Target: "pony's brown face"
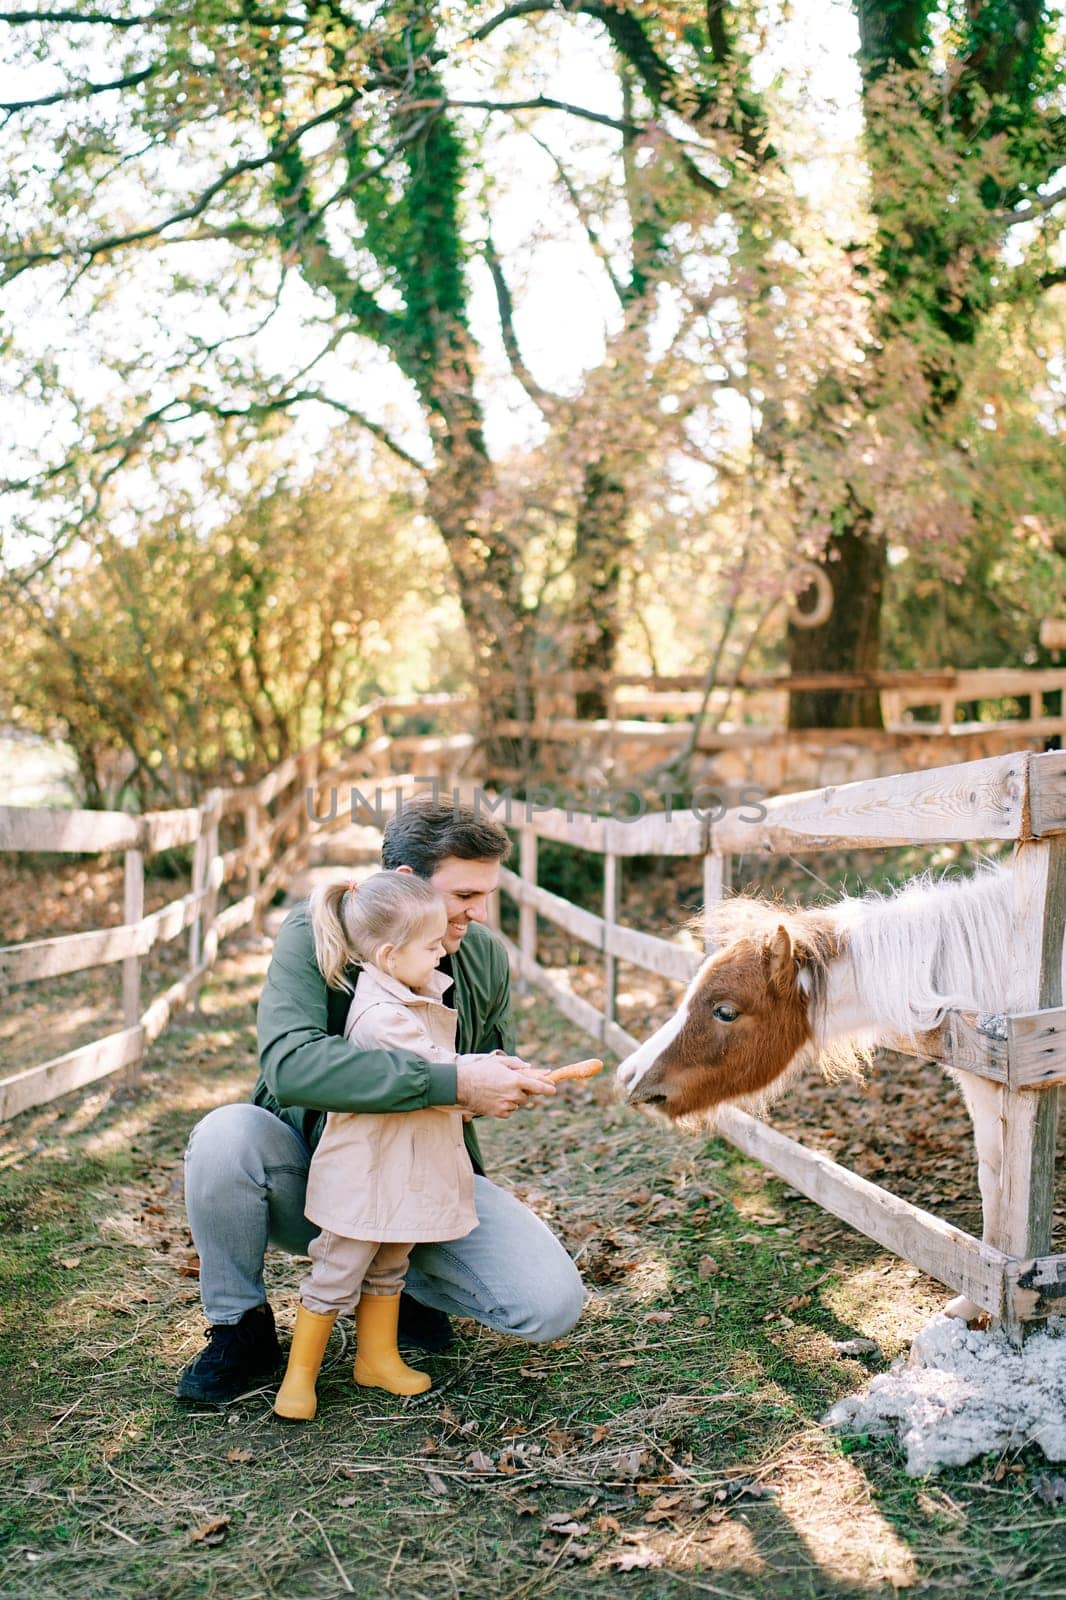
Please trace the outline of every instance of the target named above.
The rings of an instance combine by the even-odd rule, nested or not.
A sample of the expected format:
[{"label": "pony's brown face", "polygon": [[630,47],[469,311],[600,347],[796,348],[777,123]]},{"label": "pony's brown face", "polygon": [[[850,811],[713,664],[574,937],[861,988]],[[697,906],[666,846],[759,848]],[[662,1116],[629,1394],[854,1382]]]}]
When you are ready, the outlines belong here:
[{"label": "pony's brown face", "polygon": [[627,1102],[662,1112],[671,1119],[710,1109],[723,1102],[758,1094],[780,1077],[812,1038],[807,995],[799,979],[799,964],[788,930],[780,925],[768,940],[744,937],[709,959],[697,974],[677,1014],[618,1067],[618,1083]]}]

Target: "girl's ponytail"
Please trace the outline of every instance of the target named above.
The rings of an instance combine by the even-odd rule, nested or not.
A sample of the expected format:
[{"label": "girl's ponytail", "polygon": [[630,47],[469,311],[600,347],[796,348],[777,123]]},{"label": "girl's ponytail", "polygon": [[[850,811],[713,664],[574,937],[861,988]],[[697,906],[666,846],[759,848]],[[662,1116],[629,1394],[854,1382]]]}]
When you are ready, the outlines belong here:
[{"label": "girl's ponytail", "polygon": [[352,891],[346,883],[334,883],[314,888],[309,898],[309,908],[316,960],[328,987],[353,992],[353,986],[345,976],[346,967],[358,959],[349,942],[345,929],[342,913],[344,897]]}]

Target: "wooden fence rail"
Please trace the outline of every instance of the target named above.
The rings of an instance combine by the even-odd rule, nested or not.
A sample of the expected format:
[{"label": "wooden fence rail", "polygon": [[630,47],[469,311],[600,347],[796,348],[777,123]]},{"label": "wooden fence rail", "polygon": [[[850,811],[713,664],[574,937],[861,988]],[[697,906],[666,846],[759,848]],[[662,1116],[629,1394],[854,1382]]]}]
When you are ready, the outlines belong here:
[{"label": "wooden fence rail", "polygon": [[[525,800],[508,802],[493,813],[518,826],[519,870],[502,872],[502,888],[518,906],[518,939],[504,941],[516,976],[543,989],[559,1010],[606,1047],[624,1055],[637,1044],[617,1019],[619,963],[628,963],[683,985],[698,971],[704,951],[622,925],[620,884],[624,859],[638,854],[700,858],[706,903],[728,892],[733,855],[993,839],[1013,841],[1016,894],[1014,957],[1031,990],[1028,1009],[1008,1019],[1005,1039],[982,1030],[976,1017],[951,1013],[935,1032],[897,1046],[999,1085],[1009,1174],[992,1238],[977,1240],[732,1107],[719,1112],[718,1132],[820,1205],[968,1297],[1012,1328],[1066,1305],[1066,1256],[1050,1253],[1056,1085],[1066,1082],[1066,1020],[1061,973],[1066,901],[1066,753],[1022,753],[766,800],[721,814],[691,808],[633,818],[586,815]],[[114,927],[0,948],[0,983],[19,984],[117,962],[122,964],[123,1029],[0,1080],[0,1121],[122,1069],[133,1071],[175,1012],[194,999],[225,938],[251,923],[308,855],[312,838],[346,825],[351,817],[322,806],[332,784],[386,781],[400,790],[418,780],[389,773],[394,748],[432,760],[451,782],[470,745],[468,735],[390,736],[385,719],[413,708],[446,712],[465,708],[459,697],[374,703],[308,749],[286,759],[256,785],[212,791],[199,807],[142,815],[0,807],[0,851],[124,851],[124,923]],[[537,884],[538,841],[563,842],[604,858],[602,913],[583,909]],[[537,917],[561,927],[596,953],[603,970],[603,1008],[574,993],[537,961]],[[193,881],[189,892],[146,916],[144,912],[144,860],[152,852],[193,844]],[[188,969],[142,1010],[142,960],[156,944],[189,933]],[[241,843],[222,853],[219,829],[227,820],[244,831]],[[219,911],[222,885],[243,877],[244,894]]]},{"label": "wooden fence rail", "polygon": [[[714,685],[710,692],[711,723],[705,734],[709,746],[777,737],[786,728],[789,699],[794,692],[872,690],[879,693],[884,729],[917,737],[962,734],[1008,728],[1020,734],[1062,735],[1066,733],[1066,668],[1059,668],[797,673],[742,673],[737,680]],[[702,703],[706,684],[703,674],[664,675],[564,671],[533,673],[530,687],[536,709],[530,732],[539,740],[567,740],[591,725],[574,720],[574,697],[581,690],[599,690],[608,712],[603,727],[623,727],[627,738],[669,745],[687,732],[684,724],[631,719],[695,715]],[[976,720],[968,708],[992,705],[1013,699],[1025,708],[1015,717],[1001,715],[991,720]],[[717,728],[734,705],[737,709],[732,732]],[[788,734],[791,739],[826,738],[826,730]],[[517,723],[497,729],[517,733],[524,725]],[[932,718],[915,719],[918,711],[935,712]],[[1048,697],[1058,697],[1058,705],[1048,706]]]},{"label": "wooden fence rail", "polygon": [[[0,852],[58,852],[88,854],[122,850],[124,859],[123,922],[116,926],[0,947],[0,986],[10,987],[116,963],[122,966],[122,1029],[42,1063],[0,1077],[0,1122],[116,1072],[136,1073],[146,1051],[180,1009],[194,1002],[224,940],[244,926],[259,930],[264,907],[308,857],[322,789],[357,778],[368,783],[384,776],[380,756],[389,754],[394,741],[388,734],[371,735],[387,718],[412,712],[433,715],[464,709],[469,703],[458,696],[436,695],[419,699],[381,698],[360,708],[345,724],[281,763],[255,784],[212,790],[200,806],[144,814],[0,806]],[[189,891],[149,914],[144,913],[144,861],[153,853],[193,845],[192,882]],[[142,1007],[143,960],[153,948],[188,932],[188,965],[180,978]],[[443,761],[449,773],[472,742],[468,736],[429,736],[423,740],[430,762]],[[222,853],[219,830],[226,820],[243,830],[241,843]],[[220,911],[218,902],[224,885],[243,877],[245,893]],[[419,739],[405,738],[405,752],[419,747]],[[362,737],[356,751],[350,746],[353,733]]]},{"label": "wooden fence rail", "polygon": [[[1004,1195],[989,1239],[980,1242],[733,1107],[719,1110],[717,1132],[832,1213],[971,1299],[1009,1327],[1066,1306],[1066,1256],[1050,1255],[1057,1086],[1066,1081],[1066,1020],[1061,983],[1066,907],[1066,754],[1053,752],[1044,755],[1018,754],[773,799],[712,817],[692,810],[627,820],[587,816],[529,803],[520,806],[520,868],[502,873],[501,888],[519,907],[518,940],[504,939],[515,975],[541,989],[561,1011],[601,1045],[625,1055],[639,1043],[617,1021],[617,961],[624,961],[683,985],[700,969],[703,951],[626,927],[619,922],[618,874],[623,857],[635,855],[703,856],[705,901],[712,904],[726,892],[732,855],[979,840],[1013,840],[1016,905],[1013,956],[1031,991],[1032,1009],[1007,1019],[1006,1038],[982,1030],[976,1016],[952,1012],[934,1033],[892,1042],[902,1051],[986,1078],[1000,1087],[1007,1164]],[[602,916],[579,907],[537,885],[537,843],[543,838],[601,855],[605,867]],[[603,1009],[573,992],[537,960],[537,916],[565,930],[604,958]]]}]

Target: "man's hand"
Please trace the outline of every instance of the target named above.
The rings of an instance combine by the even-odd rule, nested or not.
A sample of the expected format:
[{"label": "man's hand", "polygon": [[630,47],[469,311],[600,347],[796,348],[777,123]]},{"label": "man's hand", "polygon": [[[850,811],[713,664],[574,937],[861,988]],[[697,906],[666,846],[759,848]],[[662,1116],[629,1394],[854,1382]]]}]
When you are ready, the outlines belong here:
[{"label": "man's hand", "polygon": [[459,1064],[457,1075],[457,1102],[463,1110],[476,1115],[507,1118],[516,1110],[527,1105],[533,1096],[555,1094],[555,1086],[546,1075],[518,1058],[498,1053],[479,1062]]}]

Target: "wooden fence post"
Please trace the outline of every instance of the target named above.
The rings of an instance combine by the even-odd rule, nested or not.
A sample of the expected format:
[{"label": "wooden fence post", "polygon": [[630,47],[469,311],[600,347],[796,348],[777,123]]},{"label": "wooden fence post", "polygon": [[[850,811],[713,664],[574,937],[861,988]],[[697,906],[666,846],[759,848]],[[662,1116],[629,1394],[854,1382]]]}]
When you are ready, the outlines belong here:
[{"label": "wooden fence post", "polygon": [[[124,854],[124,900],[123,919],[126,924],[138,923],[144,915],[144,856],[140,850],[127,850]],[[122,966],[123,1015],[126,1028],[139,1025],[141,1013],[141,956],[135,955],[124,958]],[[126,1075],[126,1083],[133,1084],[139,1078],[141,1056],[131,1065]]]},{"label": "wooden fence post", "polygon": [[318,749],[313,747],[299,757],[299,785],[303,802],[299,814],[299,837],[301,841],[301,864],[306,867],[310,861],[311,846],[318,813],[317,795]]},{"label": "wooden fence post", "polygon": [[[709,851],[703,858],[703,902],[705,912],[723,900],[731,887],[732,857]],[[710,953],[711,942],[704,936],[703,944],[705,953]]]},{"label": "wooden fence post", "polygon": [[260,805],[257,797],[246,803],[243,809],[245,845],[247,872],[246,893],[254,898],[255,905],[251,921],[252,932],[259,936],[262,932],[262,909],[259,899],[261,878],[260,847]]},{"label": "wooden fence post", "polygon": [[[195,844],[192,870],[191,893],[199,896],[206,888],[207,864],[206,808],[202,805],[199,809],[199,830]],[[196,905],[189,933],[189,966],[190,974],[199,965],[201,957],[203,920],[203,900]]]},{"label": "wooden fence post", "polygon": [[[999,1208],[991,1243],[1011,1255],[1027,1258],[1051,1253],[1058,1091],[1054,1088],[1001,1091],[1002,1171]],[[1063,933],[1066,928],[1066,835],[1058,835],[1047,842],[1019,842],[1013,855],[1014,932],[1012,955],[1018,978],[1018,1002],[1033,1009],[1062,1006]],[[1023,1330],[1015,1306],[1007,1304],[1006,1327],[1013,1338],[1020,1339]]]},{"label": "wooden fence post", "polygon": [[215,924],[221,879],[221,861],[219,847],[219,837],[222,803],[222,795],[220,789],[211,790],[207,799],[207,819],[205,875],[206,898],[204,904],[203,935],[203,959],[210,970],[217,957],[218,937]]},{"label": "wooden fence post", "polygon": [[[527,825],[520,828],[520,854],[519,875],[522,881],[535,887],[537,876],[537,836],[532,827]],[[530,962],[536,962],[536,911],[533,905],[523,902],[520,907],[519,920],[519,948],[523,958]]]},{"label": "wooden fence post", "polygon": [[603,906],[605,955],[604,968],[605,985],[604,1014],[602,1038],[605,1043],[616,1018],[617,972],[617,959],[610,951],[611,935],[618,923],[621,885],[620,880],[621,858],[608,851],[604,857],[604,899]]}]

